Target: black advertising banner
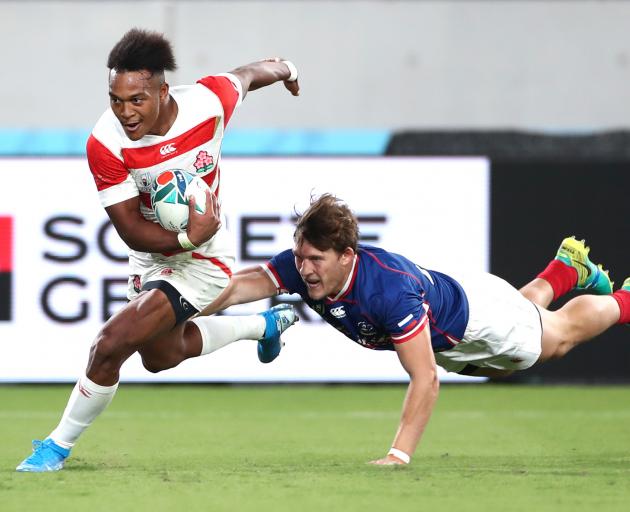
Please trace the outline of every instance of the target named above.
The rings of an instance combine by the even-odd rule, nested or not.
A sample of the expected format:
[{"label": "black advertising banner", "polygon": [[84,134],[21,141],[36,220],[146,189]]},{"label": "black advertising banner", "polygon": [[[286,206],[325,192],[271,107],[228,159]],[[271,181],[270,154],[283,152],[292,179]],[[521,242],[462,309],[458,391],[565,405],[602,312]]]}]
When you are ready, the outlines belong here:
[{"label": "black advertising banner", "polygon": [[[491,271],[518,287],[523,286],[540,272],[554,256],[562,238],[571,235],[585,239],[590,247],[592,261],[603,264],[618,288],[630,274],[630,234],[628,227],[630,204],[628,197],[630,190],[630,163],[624,162],[509,162],[493,161],[491,176]],[[576,348],[561,360],[552,361],[515,375],[509,380],[536,382],[630,381],[630,327],[616,325],[604,334]],[[573,293],[552,305],[550,309],[555,309],[577,294]]]}]

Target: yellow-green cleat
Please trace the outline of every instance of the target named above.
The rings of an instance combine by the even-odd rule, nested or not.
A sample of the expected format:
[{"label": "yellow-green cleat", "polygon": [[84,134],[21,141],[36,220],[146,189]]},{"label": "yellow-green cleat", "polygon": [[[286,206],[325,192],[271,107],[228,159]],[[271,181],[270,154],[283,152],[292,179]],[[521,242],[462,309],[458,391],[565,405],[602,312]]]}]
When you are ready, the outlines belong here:
[{"label": "yellow-green cleat", "polygon": [[595,294],[602,295],[611,294],[613,290],[613,282],[611,282],[608,271],[603,269],[602,265],[597,265],[591,262],[588,256],[591,249],[585,245],[585,240],[578,240],[573,236],[564,239],[561,244],[557,252],[555,259],[561,261],[572,268],[576,269],[578,277],[576,289],[581,290],[588,290]]},{"label": "yellow-green cleat", "polygon": [[621,289],[626,291],[630,292],[630,277],[629,277],[627,278],[626,278],[621,287]]}]

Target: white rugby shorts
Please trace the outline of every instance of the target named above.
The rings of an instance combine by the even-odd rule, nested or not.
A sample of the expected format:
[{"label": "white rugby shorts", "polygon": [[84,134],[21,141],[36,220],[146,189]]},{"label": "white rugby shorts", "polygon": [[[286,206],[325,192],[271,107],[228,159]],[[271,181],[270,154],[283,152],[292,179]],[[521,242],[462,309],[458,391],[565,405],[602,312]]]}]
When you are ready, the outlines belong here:
[{"label": "white rugby shorts", "polygon": [[146,283],[161,280],[170,283],[196,310],[201,310],[211,303],[223,290],[229,284],[231,272],[235,261],[233,250],[235,245],[230,233],[222,228],[212,239],[197,250],[183,252],[167,257],[163,255],[133,251],[129,251],[129,274],[127,295],[129,300],[135,298]]},{"label": "white rugby shorts", "polygon": [[531,367],[539,358],[542,348],[542,326],[540,314],[536,306],[505,280],[488,273],[481,273],[458,276],[453,275],[465,291],[469,305],[469,320],[462,341],[452,349],[435,354],[436,362],[446,370],[452,372],[457,372],[463,369],[467,364],[504,370],[522,370]]}]

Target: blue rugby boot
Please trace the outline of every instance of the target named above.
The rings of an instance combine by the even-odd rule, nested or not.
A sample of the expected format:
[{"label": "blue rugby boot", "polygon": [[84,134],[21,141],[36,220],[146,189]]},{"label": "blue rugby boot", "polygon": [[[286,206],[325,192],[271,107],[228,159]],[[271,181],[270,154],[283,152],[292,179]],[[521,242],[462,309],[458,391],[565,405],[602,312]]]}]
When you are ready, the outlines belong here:
[{"label": "blue rugby boot", "polygon": [[611,282],[608,271],[603,269],[602,265],[597,265],[591,262],[588,256],[590,248],[586,246],[584,240],[579,241],[572,236],[564,239],[561,244],[557,252],[555,259],[561,261],[576,270],[578,277],[576,289],[581,290],[587,290],[595,294],[602,295],[612,294],[613,289],[613,282]]},{"label": "blue rugby boot", "polygon": [[43,441],[35,440],[32,442],[33,446],[33,453],[17,466],[16,471],[23,472],[44,472],[57,471],[63,468],[65,460],[70,455],[70,449],[63,448],[52,441],[52,439],[46,439]]},{"label": "blue rugby boot", "polygon": [[279,354],[284,344],[281,340],[280,335],[293,324],[299,320],[293,307],[288,304],[279,304],[266,311],[260,313],[265,319],[266,324],[264,337],[258,340],[258,344],[257,351],[259,360],[264,363],[268,363],[274,360]]}]

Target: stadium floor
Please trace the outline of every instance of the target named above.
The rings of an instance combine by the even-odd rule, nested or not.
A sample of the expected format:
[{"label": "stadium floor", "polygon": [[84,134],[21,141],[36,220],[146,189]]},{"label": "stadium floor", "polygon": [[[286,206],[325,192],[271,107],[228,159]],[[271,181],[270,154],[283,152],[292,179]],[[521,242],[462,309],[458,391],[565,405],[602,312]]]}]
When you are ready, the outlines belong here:
[{"label": "stadium floor", "polygon": [[412,465],[405,467],[374,467],[364,462],[384,455],[396,430],[405,386],[122,386],[111,406],[81,439],[63,472],[51,474],[21,474],[13,470],[29,451],[30,439],[47,434],[57,422],[70,390],[70,386],[0,386],[0,418],[2,446],[0,453],[0,508],[3,512],[31,510],[148,511],[359,511],[375,510],[482,511],[627,511],[630,503],[630,387],[542,387],[483,385],[444,385],[433,417]]}]

